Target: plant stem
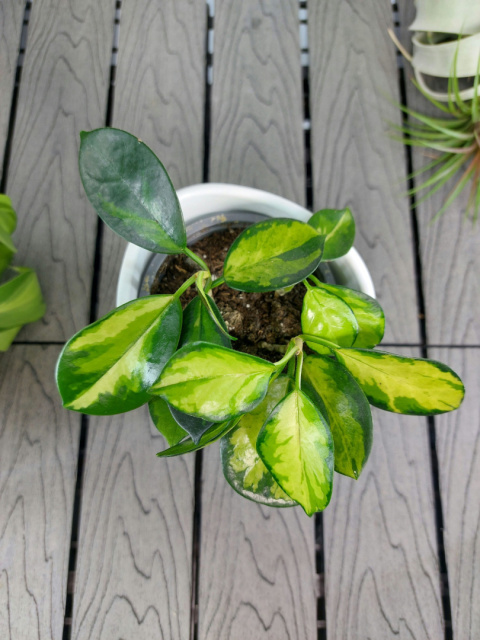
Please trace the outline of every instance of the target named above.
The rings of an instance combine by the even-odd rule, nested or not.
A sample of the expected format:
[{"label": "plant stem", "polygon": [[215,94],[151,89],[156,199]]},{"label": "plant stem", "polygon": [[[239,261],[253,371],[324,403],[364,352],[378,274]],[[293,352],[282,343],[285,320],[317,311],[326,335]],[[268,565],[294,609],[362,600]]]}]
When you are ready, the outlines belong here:
[{"label": "plant stem", "polygon": [[292,346],[287,349],[287,352],[283,358],[277,362],[274,365],[278,370],[280,373],[282,371],[285,365],[295,354],[298,350],[298,348],[296,344],[292,344],[293,341],[291,341]]},{"label": "plant stem", "polygon": [[328,340],[307,334],[301,334],[299,337],[305,340],[303,341],[316,343],[326,347],[332,350],[336,350],[340,348],[340,346]]},{"label": "plant stem", "polygon": [[296,364],[295,385],[296,389],[299,390],[301,389],[301,376],[303,363],[303,359],[304,355],[303,350],[297,355],[296,360],[297,360]]},{"label": "plant stem", "polygon": [[321,281],[314,275],[312,273],[309,277],[317,286],[321,286],[322,285]]},{"label": "plant stem", "polygon": [[194,274],[186,281],[184,283],[177,291],[174,295],[176,299],[180,298],[183,293],[196,281],[198,272]]},{"label": "plant stem", "polygon": [[223,284],[224,284],[225,280],[223,276],[222,276],[213,281],[210,288],[211,289],[213,289]]},{"label": "plant stem", "polygon": [[207,271],[210,273],[208,266],[198,255],[193,252],[187,247],[186,247],[183,253],[189,257],[200,266],[201,266],[203,270]]}]

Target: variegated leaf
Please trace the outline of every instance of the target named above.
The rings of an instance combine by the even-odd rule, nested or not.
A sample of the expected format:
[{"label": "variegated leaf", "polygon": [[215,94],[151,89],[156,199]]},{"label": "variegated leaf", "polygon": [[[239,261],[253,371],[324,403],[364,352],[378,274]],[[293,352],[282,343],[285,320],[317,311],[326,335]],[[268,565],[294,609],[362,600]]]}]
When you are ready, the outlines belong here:
[{"label": "variegated leaf", "polygon": [[436,361],[414,358],[407,358],[384,352],[353,349],[337,349],[336,354],[339,361],[350,371],[361,387],[371,404],[385,410],[410,415],[429,415],[443,413],[458,408],[464,397],[464,387],[462,381],[449,367]]},{"label": "variegated leaf", "polygon": [[[301,318],[301,324],[303,333],[326,339],[342,346],[352,346],[355,340],[358,332],[358,324],[353,312],[347,304],[337,296],[324,289],[315,288],[307,291],[303,303]],[[317,345],[312,342],[307,342],[308,346],[317,351]],[[323,349],[320,345],[320,352],[324,353]]]},{"label": "variegated leaf", "polygon": [[150,416],[157,429],[165,438],[170,446],[172,446],[178,443],[187,436],[186,432],[176,421],[171,414],[169,406],[162,398],[157,397],[150,400],[148,404]]},{"label": "variegated leaf", "polygon": [[353,216],[350,209],[346,208],[341,210],[329,209],[324,209],[317,212],[310,218],[309,223],[319,233],[325,236],[325,245],[322,260],[324,261],[336,259],[346,254],[353,245],[355,234],[355,224]]},{"label": "variegated leaf", "polygon": [[295,390],[279,403],[262,428],[257,439],[257,450],[262,460],[282,488],[290,498],[298,502],[309,516],[318,511],[324,510],[330,500],[332,489],[334,460],[333,455],[333,440],[328,424],[305,393],[299,390]]},{"label": "variegated leaf", "polygon": [[95,415],[108,415],[125,412],[139,407],[150,399],[149,388],[158,378],[166,362],[175,350],[179,338],[181,326],[181,305],[174,295],[155,295],[132,301],[114,310],[101,319],[82,330],[67,342],[61,354],[57,367],[57,382],[65,408]]},{"label": "variegated leaf", "polygon": [[225,282],[232,288],[249,292],[265,292],[287,287],[296,284],[315,271],[321,259],[324,241],[323,237],[307,224],[292,219],[272,219],[260,222],[246,229],[233,243],[225,259],[224,270]]},{"label": "variegated leaf", "polygon": [[364,393],[353,377],[344,366],[330,358],[315,356],[307,356],[304,361],[302,371],[302,388],[307,394],[328,422],[333,436],[335,453],[334,458],[335,470],[340,473],[356,479],[358,478],[368,458],[372,445],[373,431],[370,407]]},{"label": "variegated leaf", "polygon": [[169,361],[157,383],[151,387],[150,392],[163,398],[173,406],[185,413],[218,422],[226,420],[251,410],[262,401],[266,393],[271,375],[276,371],[274,365],[262,359],[204,342],[198,342],[181,348]]},{"label": "variegated leaf", "polygon": [[353,312],[357,321],[359,329],[356,339],[352,346],[359,348],[371,348],[380,343],[383,338],[385,326],[385,317],[382,309],[378,302],[373,298],[361,292],[338,285],[331,285],[322,283],[320,287],[326,290],[342,299],[350,308]]},{"label": "variegated leaf", "polygon": [[215,442],[228,433],[236,424],[236,420],[230,420],[219,423],[215,423],[209,430],[205,432],[197,443],[194,442],[191,437],[187,437],[177,444],[161,452],[157,453],[157,457],[172,457],[199,450]]},{"label": "variegated leaf", "polygon": [[127,132],[111,128],[105,128],[87,132],[82,132],[79,159],[80,174],[88,198],[100,217],[117,233],[129,241],[150,251],[171,254],[180,253],[186,248],[186,235],[182,212],[175,190],[164,167],[152,151],[141,141]]},{"label": "variegated leaf", "polygon": [[294,506],[298,504],[290,498],[281,488],[261,460],[256,449],[256,443],[259,432],[264,423],[275,407],[287,394],[292,383],[291,379],[285,376],[281,376],[272,382],[264,399],[257,407],[250,412],[242,416],[236,428],[223,437],[221,443],[221,458],[225,477],[234,490],[244,497],[269,506],[282,507]]},{"label": "variegated leaf", "polygon": [[18,274],[4,284],[0,286],[0,330],[11,329],[39,320],[45,313],[45,306],[37,277],[35,273],[32,269],[21,267],[17,267],[12,270]]},{"label": "variegated leaf", "polygon": [[213,421],[189,415],[181,411],[170,405],[168,405],[172,417],[177,423],[192,439],[196,443],[200,440],[201,436],[215,423]]}]

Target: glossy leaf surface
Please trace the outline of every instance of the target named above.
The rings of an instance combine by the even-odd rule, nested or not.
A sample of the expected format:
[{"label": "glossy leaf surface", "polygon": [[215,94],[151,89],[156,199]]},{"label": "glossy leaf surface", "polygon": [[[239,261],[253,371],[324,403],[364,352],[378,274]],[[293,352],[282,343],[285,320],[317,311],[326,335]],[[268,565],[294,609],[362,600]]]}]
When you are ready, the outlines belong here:
[{"label": "glossy leaf surface", "polygon": [[321,288],[326,290],[342,299],[350,308],[353,312],[357,321],[359,329],[353,347],[370,349],[380,343],[383,338],[385,327],[385,317],[382,309],[378,302],[373,298],[361,292],[337,285],[331,285],[322,283]]},{"label": "glossy leaf surface", "polygon": [[340,473],[356,479],[358,478],[368,458],[372,445],[373,431],[370,407],[367,398],[358,384],[345,367],[332,359],[315,356],[307,356],[303,362],[302,377],[302,388],[314,403],[329,424],[333,437],[335,454],[334,458],[335,470]]},{"label": "glossy leaf surface", "polygon": [[234,427],[236,421],[232,420],[214,424],[208,431],[203,434],[197,444],[189,436],[177,444],[161,452],[157,453],[157,457],[172,457],[199,450],[208,445],[212,444],[225,435]]},{"label": "glossy leaf surface", "polygon": [[288,394],[292,381],[285,376],[281,376],[270,384],[266,397],[260,404],[250,412],[242,416],[237,426],[224,437],[221,442],[221,455],[223,470],[225,477],[234,490],[244,497],[269,506],[284,507],[297,505],[280,487],[263,463],[256,449],[256,441],[261,428],[277,404]]},{"label": "glossy leaf surface", "polygon": [[322,259],[324,261],[336,259],[346,254],[353,245],[355,234],[355,224],[353,216],[350,209],[346,208],[341,210],[331,209],[324,209],[317,212],[310,218],[309,223],[319,233],[325,236],[325,242],[324,251]]},{"label": "glossy leaf surface", "polygon": [[257,450],[262,460],[283,490],[303,507],[308,516],[323,509],[329,504],[332,490],[334,460],[333,455],[333,440],[328,425],[315,406],[304,392],[297,390],[292,392],[277,406],[260,431],[257,442]]},{"label": "glossy leaf surface", "polygon": [[456,409],[460,404],[464,395],[464,389],[462,381],[449,367],[436,361],[413,358],[407,358],[379,351],[366,351],[354,349],[337,349],[336,354],[339,361],[344,364],[358,382],[371,404],[385,410],[410,415],[428,415],[442,413]]},{"label": "glossy leaf surface", "polygon": [[129,241],[151,251],[170,254],[179,253],[186,247],[186,235],[182,213],[176,193],[165,168],[152,151],[136,137],[119,129],[106,128],[82,133],[79,160],[80,173],[87,196],[100,217],[118,234]]},{"label": "glossy leaf surface", "polygon": [[[179,344],[179,347],[195,342],[202,341],[226,347],[231,347],[231,340],[219,330],[199,296],[197,296],[184,308],[182,331]],[[210,303],[217,318],[227,332],[224,321],[213,299],[210,299]]]},{"label": "glossy leaf surface", "polygon": [[189,415],[169,405],[169,408],[171,416],[177,423],[192,439],[196,444],[201,437],[214,423],[213,421]]},{"label": "glossy leaf surface", "polygon": [[233,243],[225,259],[224,270],[225,282],[232,288],[249,292],[263,292],[284,288],[299,282],[312,273],[317,267],[321,259],[324,240],[312,227],[299,221],[288,219],[271,219],[256,224],[244,230]]},{"label": "glossy leaf surface", "polygon": [[156,295],[135,300],[119,307],[101,319],[82,330],[67,342],[61,354],[57,367],[57,382],[65,408],[95,415],[110,415],[135,409],[150,400],[149,388],[158,378],[166,362],[175,350],[179,338],[181,326],[181,307],[179,301],[170,295]]},{"label": "glossy leaf surface", "polygon": [[45,312],[45,306],[37,277],[35,273],[32,269],[18,267],[13,270],[18,274],[4,284],[0,286],[0,330],[7,329],[12,329],[37,320],[41,318]]},{"label": "glossy leaf surface", "polygon": [[207,343],[199,342],[183,347],[173,356],[166,366],[159,380],[150,390],[152,394],[160,395],[170,404],[185,413],[218,422],[226,420],[251,410],[262,401],[266,393],[271,375],[276,371],[274,365],[259,358]]},{"label": "glossy leaf surface", "polygon": [[176,422],[171,413],[168,404],[161,398],[156,397],[150,400],[148,404],[150,416],[157,429],[165,438],[170,446],[175,445],[188,435],[186,431]]},{"label": "glossy leaf surface", "polygon": [[[341,346],[352,346],[358,334],[358,324],[353,312],[347,304],[337,296],[322,288],[315,288],[307,291],[303,302],[301,318],[302,333],[308,334],[329,340]],[[317,345],[311,341],[307,343],[313,350],[317,350]],[[323,349],[320,345],[320,352],[324,353]]]}]

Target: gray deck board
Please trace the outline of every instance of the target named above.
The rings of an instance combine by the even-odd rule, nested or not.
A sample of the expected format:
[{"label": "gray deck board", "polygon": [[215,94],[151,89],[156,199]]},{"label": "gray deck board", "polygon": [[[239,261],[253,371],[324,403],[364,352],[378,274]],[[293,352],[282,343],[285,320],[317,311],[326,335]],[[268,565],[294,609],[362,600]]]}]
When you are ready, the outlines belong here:
[{"label": "gray deck board", "polygon": [[8,131],[11,104],[13,95],[16,70],[25,5],[24,0],[6,0],[0,4],[0,173],[3,169],[4,152]]},{"label": "gray deck board", "polygon": [[[85,472],[85,488],[80,535],[79,568],[74,601],[73,638],[78,639],[132,637],[152,640],[158,638],[186,640],[190,634],[193,512],[193,482],[194,456],[169,460],[155,458],[155,454],[166,446],[151,423],[147,411],[141,410],[130,414],[91,421]],[[176,188],[201,181],[203,165],[204,58],[206,19],[205,7],[190,0],[163,3],[126,0],[122,3],[118,59],[113,110],[113,126],[124,129],[140,137],[157,154],[168,170]],[[115,307],[115,292],[119,268],[126,244],[106,227],[103,239],[99,316]]]},{"label": "gray deck board", "polygon": [[458,411],[435,417],[441,495],[443,510],[445,549],[448,572],[452,615],[453,633],[456,640],[480,637],[480,611],[478,605],[480,598],[480,510],[478,497],[480,493],[480,414],[478,396],[480,381],[480,349],[445,349],[432,349],[431,356],[447,363],[462,377],[466,388],[466,396],[463,404]]},{"label": "gray deck board", "polygon": [[[149,0],[125,0],[122,4],[118,59],[116,76],[112,126],[126,130],[139,137],[155,152],[167,169],[175,188],[201,183],[203,170],[203,130],[205,67],[206,7],[201,3],[190,0],[170,0],[160,3]],[[103,315],[115,307],[116,282],[126,243],[106,227],[103,244],[99,315]]]},{"label": "gray deck board", "polygon": [[54,382],[54,369],[59,350],[57,346],[13,346],[7,354],[0,355],[0,404],[2,411],[0,418],[0,638],[7,640],[61,640],[63,633],[71,527],[75,487],[80,421],[79,416],[62,410]]},{"label": "gray deck board", "polygon": [[[427,427],[425,418],[397,415],[373,409],[374,438],[371,456],[358,482],[336,474],[331,504],[324,513],[325,578],[327,629],[329,638],[348,640],[364,638],[404,638],[437,640],[443,636],[443,622]],[[419,355],[405,349],[391,349],[401,355]]]},{"label": "gray deck board", "polygon": [[96,216],[85,198],[78,171],[79,132],[101,126],[105,117],[112,43],[114,0],[83,0],[74,4],[57,0],[39,0],[33,3],[29,25],[28,44],[21,82],[7,189],[20,219],[14,241],[18,247],[17,262],[35,268],[46,297],[47,311],[43,320],[22,330],[17,339],[33,341],[56,341],[68,338],[87,323],[88,319],[96,225]]},{"label": "gray deck board", "polygon": [[187,457],[161,461],[154,455],[164,447],[164,441],[151,423],[146,407],[119,417],[91,418],[89,431],[82,504],[77,571],[75,587],[72,637],[76,640],[112,640],[121,637],[153,640],[159,638],[177,640],[189,638],[190,614],[192,503],[193,488],[192,467]]},{"label": "gray deck board", "polygon": [[[305,199],[300,58],[297,2],[259,2],[250,0],[242,3],[216,2],[213,66],[210,181],[235,183],[265,189],[304,204]],[[316,639],[314,524],[300,509],[267,509],[242,499],[227,484],[221,472],[218,449],[215,445],[204,452],[204,463],[199,592],[199,638],[203,640],[252,638],[291,639]]]},{"label": "gray deck board", "polygon": [[391,343],[416,343],[418,339],[417,301],[408,202],[404,196],[406,168],[403,146],[388,138],[389,121],[400,123],[400,113],[390,101],[398,100],[398,81],[394,48],[386,29],[392,26],[392,9],[389,0],[368,0],[360,10],[356,3],[346,0],[340,3],[309,3],[309,25],[312,149],[314,209],[350,206],[355,216],[357,228],[355,245],[364,259],[372,275],[378,298],[385,311],[387,322],[385,341]]}]

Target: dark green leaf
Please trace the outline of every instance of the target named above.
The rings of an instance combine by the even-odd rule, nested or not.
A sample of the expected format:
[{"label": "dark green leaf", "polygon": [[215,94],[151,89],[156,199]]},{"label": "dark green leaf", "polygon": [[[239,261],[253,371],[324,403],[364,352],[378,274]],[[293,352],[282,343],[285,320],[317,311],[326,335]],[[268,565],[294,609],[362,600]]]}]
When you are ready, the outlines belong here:
[{"label": "dark green leaf", "polygon": [[172,415],[168,404],[162,399],[157,397],[150,400],[148,404],[151,418],[157,429],[165,438],[170,446],[175,445],[188,435],[175,420]]},{"label": "dark green leaf", "polygon": [[302,371],[302,387],[328,422],[333,436],[335,453],[334,458],[336,471],[353,478],[358,478],[368,458],[372,445],[373,431],[370,407],[364,393],[353,377],[344,366],[330,358],[326,358],[315,356],[307,356],[304,361]]},{"label": "dark green leaf", "polygon": [[324,261],[336,259],[346,254],[353,245],[355,234],[355,224],[353,216],[350,209],[346,208],[341,210],[331,209],[324,209],[317,212],[310,218],[309,223],[319,233],[325,236],[325,242],[324,251],[322,259]]},{"label": "dark green leaf", "polygon": [[[199,296],[196,296],[187,306],[184,311],[182,331],[179,344],[180,347],[199,341],[215,344],[226,347],[231,347],[231,341],[219,330]],[[210,303],[217,318],[227,331],[225,324],[219,310],[214,301],[210,298]]]},{"label": "dark green leaf", "polygon": [[150,400],[149,388],[158,378],[166,362],[176,349],[181,329],[181,305],[173,295],[156,295],[138,299],[121,306],[82,330],[69,340],[62,351],[57,367],[57,383],[66,408],[94,415],[108,415],[125,412],[136,408]]},{"label": "dark green leaf", "polygon": [[81,178],[88,198],[100,217],[118,234],[133,243],[151,251],[170,254],[181,253],[186,246],[186,234],[180,205],[174,188],[164,167],[151,150],[136,137],[117,129],[106,128],[82,133],[79,160]]},{"label": "dark green leaf", "polygon": [[321,259],[324,240],[312,227],[299,221],[288,219],[271,219],[248,227],[233,243],[227,255],[224,266],[224,277],[227,285],[235,289],[250,292],[264,292],[288,287],[302,281],[316,269]]},{"label": "dark green leaf", "polygon": [[199,450],[213,443],[228,433],[236,424],[236,419],[214,424],[208,431],[203,434],[198,443],[195,443],[189,436],[177,444],[161,452],[157,453],[157,457],[172,457]]},{"label": "dark green leaf", "polygon": [[169,406],[171,415],[172,417],[177,423],[192,439],[196,444],[201,437],[214,423],[213,421],[204,419],[187,414],[179,410],[172,406]]}]

